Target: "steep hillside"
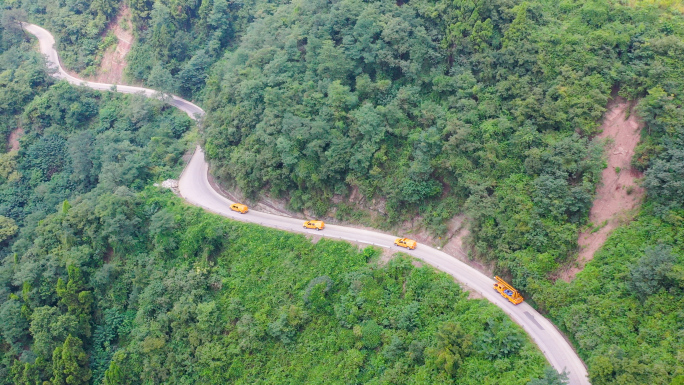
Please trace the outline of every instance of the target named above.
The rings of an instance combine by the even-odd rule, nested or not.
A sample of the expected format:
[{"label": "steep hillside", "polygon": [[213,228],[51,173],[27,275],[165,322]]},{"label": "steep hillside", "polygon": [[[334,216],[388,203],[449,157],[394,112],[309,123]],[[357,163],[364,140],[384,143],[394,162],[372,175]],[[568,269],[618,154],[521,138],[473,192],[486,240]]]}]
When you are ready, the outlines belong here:
[{"label": "steep hillside", "polygon": [[127,67],[127,63],[126,58],[133,44],[134,36],[132,31],[133,27],[130,19],[131,15],[130,9],[124,5],[113,20],[109,24],[104,32],[105,34],[105,41],[108,46],[104,51],[101,58],[98,69],[96,74],[88,79],[92,81],[115,84],[126,84],[130,82],[124,82],[124,72]]},{"label": "steep hillside", "polygon": [[549,316],[571,339],[589,368],[592,385],[617,384],[676,384],[684,379],[684,362],[681,355],[684,345],[681,331],[684,327],[684,249],[682,243],[682,220],[684,212],[681,208],[664,212],[655,204],[647,204],[633,222],[618,228],[610,235],[605,244],[570,284],[560,279],[553,285],[545,284],[533,298],[540,306],[547,310]]},{"label": "steep hillside", "polygon": [[[682,17],[652,8],[626,7],[614,2],[476,2],[470,5],[447,2],[414,1],[398,5],[392,1],[361,2],[352,1],[285,4],[255,20],[243,33],[238,47],[215,65],[205,91],[207,154],[212,158],[214,175],[256,199],[265,191],[288,202],[290,209],[347,220],[363,216],[354,214],[360,210],[375,210],[375,226],[388,227],[419,216],[435,235],[446,235],[449,221],[459,213],[467,214],[473,254],[512,276],[516,286],[529,290],[562,265],[576,258],[579,231],[586,223],[603,166],[603,144],[595,139],[613,87],[619,85],[622,95],[635,99],[660,86],[673,93],[680,84],[672,76],[682,64],[676,48],[677,34],[682,34]],[[664,108],[677,108],[674,99]]]},{"label": "steep hillside", "polygon": [[[684,69],[684,20],[675,3],[665,0],[599,0],[357,1],[162,1],[130,1],[137,42],[129,56],[128,75],[149,85],[199,99],[208,112],[203,135],[217,180],[257,201],[264,192],[288,204],[288,209],[357,222],[373,210],[374,226],[387,227],[421,218],[421,226],[437,236],[451,234],[448,224],[456,217],[466,216],[472,257],[494,266],[495,272],[506,276],[567,333],[586,361],[594,384],[666,384],[681,380],[681,278],[682,254],[678,230],[684,204],[681,181],[684,176]],[[643,175],[644,207],[632,222],[616,229],[572,283],[552,282],[548,279],[577,258],[579,232],[587,226],[593,202],[603,196],[598,184],[603,174],[626,175],[604,167],[610,161],[600,140],[595,140],[614,88],[627,100],[640,100],[632,114],[644,123],[630,166]],[[95,2],[88,6],[40,1],[13,1],[35,19],[54,24],[67,64],[80,71],[97,52],[93,43],[102,36],[99,25],[86,31],[84,20],[97,16],[111,21],[116,1]],[[36,91],[29,87],[11,95],[29,100]],[[17,126],[6,120],[0,122],[6,135]],[[75,19],[72,35],[64,20]]]},{"label": "steep hillside", "polygon": [[644,189],[637,184],[643,174],[632,166],[632,160],[634,156],[636,147],[641,139],[640,135],[643,124],[639,121],[637,115],[631,112],[635,104],[618,97],[609,103],[608,110],[600,128],[601,133],[595,138],[606,141],[607,159],[607,167],[603,170],[595,198],[590,211],[588,227],[580,233],[578,242],[580,249],[577,261],[563,275],[563,279],[570,280],[589,262],[605,242],[609,234],[618,227],[630,221],[637,213],[644,194]]},{"label": "steep hillside", "polygon": [[229,221],[185,205],[171,193],[151,186],[152,182],[180,173],[181,156],[188,147],[190,119],[159,101],[138,96],[101,93],[53,81],[21,32],[0,27],[0,71],[5,88],[24,91],[0,96],[13,108],[0,111],[1,122],[20,122],[26,131],[19,150],[0,155],[0,384],[280,383],[285,380],[296,383],[406,383],[415,382],[476,384],[486,380],[524,385],[534,378],[557,378],[539,351],[501,310],[482,300],[471,300],[449,277],[400,257],[379,265],[377,250],[322,240],[314,244],[304,237]]}]

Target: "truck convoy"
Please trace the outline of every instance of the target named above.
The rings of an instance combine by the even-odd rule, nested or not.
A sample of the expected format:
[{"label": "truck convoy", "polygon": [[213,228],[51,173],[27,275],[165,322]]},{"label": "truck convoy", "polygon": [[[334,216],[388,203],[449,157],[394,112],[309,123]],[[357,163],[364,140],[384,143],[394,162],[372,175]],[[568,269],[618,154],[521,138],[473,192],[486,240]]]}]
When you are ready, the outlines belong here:
[{"label": "truck convoy", "polygon": [[[521,303],[525,300],[518,291],[509,284],[499,277],[495,275],[496,282],[493,286],[500,294],[512,303],[516,305]],[[415,249],[417,245],[417,241],[407,238],[398,238],[393,242],[397,246],[404,247],[411,250]],[[324,222],[319,220],[311,220],[304,222],[303,227],[306,229],[311,229],[322,230],[325,226]],[[246,205],[238,203],[234,203],[229,207],[234,211],[239,212],[243,214],[247,213],[248,209]]]},{"label": "truck convoy", "polygon": [[511,302],[516,305],[522,303],[524,299],[519,292],[501,278],[495,275],[496,282],[497,281],[494,285],[494,289],[498,291],[502,296],[506,298]]},{"label": "truck convoy", "polygon": [[[498,276],[494,277],[497,281],[494,285],[494,289],[498,291],[501,295],[507,299],[512,303],[516,305],[521,303],[525,300],[518,291]],[[413,250],[417,247],[417,241],[407,238],[397,238],[394,242],[394,245]],[[311,229],[322,230],[325,226],[324,222],[319,220],[311,220],[304,222],[303,229]],[[248,207],[246,205],[238,203],[234,203],[230,205],[231,210],[244,214],[248,211]]]}]

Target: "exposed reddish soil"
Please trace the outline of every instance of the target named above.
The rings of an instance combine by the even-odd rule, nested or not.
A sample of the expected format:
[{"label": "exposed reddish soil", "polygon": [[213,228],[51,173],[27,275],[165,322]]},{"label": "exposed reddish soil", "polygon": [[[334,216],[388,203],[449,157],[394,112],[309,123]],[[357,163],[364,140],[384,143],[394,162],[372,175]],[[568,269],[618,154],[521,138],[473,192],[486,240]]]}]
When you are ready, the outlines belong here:
[{"label": "exposed reddish soil", "polygon": [[17,128],[11,132],[9,136],[8,143],[8,145],[9,151],[18,150],[20,145],[19,142],[19,138],[24,135],[24,130],[21,128]]},{"label": "exposed reddish soil", "polygon": [[575,277],[593,257],[595,252],[602,246],[611,232],[620,225],[630,220],[635,215],[644,195],[644,190],[637,183],[637,179],[641,178],[641,173],[631,167],[630,163],[634,154],[634,150],[640,139],[640,132],[643,125],[634,113],[628,115],[635,103],[627,101],[623,98],[617,97],[609,103],[602,127],[602,131],[596,138],[608,140],[607,153],[607,168],[603,170],[601,184],[597,187],[595,199],[589,215],[590,226],[585,230],[581,232],[578,241],[580,249],[576,263],[566,271],[561,273],[560,278],[569,281]]},{"label": "exposed reddish soil", "polygon": [[131,11],[124,3],[115,19],[108,24],[102,35],[103,40],[109,33],[113,33],[117,38],[117,44],[106,49],[100,61],[100,65],[95,75],[87,76],[81,73],[77,73],[72,70],[67,68],[61,63],[66,72],[71,75],[88,81],[113,84],[119,84],[136,85],[129,83],[123,83],[124,71],[127,64],[125,58],[131,48],[134,39],[133,32],[133,26],[131,20]]},{"label": "exposed reddish soil", "polygon": [[110,33],[114,33],[118,40],[117,44],[113,47],[109,47],[103,55],[97,75],[90,80],[98,82],[116,84],[122,84],[123,76],[123,72],[127,64],[125,58],[131,48],[133,40],[131,17],[130,9],[124,4],[116,18],[108,25],[105,31],[105,36]]},{"label": "exposed reddish soil", "polygon": [[112,84],[118,84],[137,85],[132,83],[123,83],[124,71],[127,65],[125,58],[130,50],[134,40],[130,9],[124,3],[115,19],[108,24],[102,35],[103,40],[111,31],[117,38],[117,44],[106,49],[100,61],[100,65],[95,75],[89,76],[82,73],[78,73],[68,68],[62,63],[60,57],[60,63],[66,72],[73,76],[87,81]]}]

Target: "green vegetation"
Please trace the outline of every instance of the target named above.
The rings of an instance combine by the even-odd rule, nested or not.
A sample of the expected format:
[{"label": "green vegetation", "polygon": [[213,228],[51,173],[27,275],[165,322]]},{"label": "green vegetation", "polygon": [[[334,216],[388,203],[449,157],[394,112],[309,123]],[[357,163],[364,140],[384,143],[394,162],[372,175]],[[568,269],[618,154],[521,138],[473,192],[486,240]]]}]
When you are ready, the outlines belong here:
[{"label": "green vegetation", "polygon": [[589,368],[592,384],[675,384],[684,374],[684,361],[681,354],[684,347],[681,330],[684,326],[684,248],[681,234],[684,203],[681,181],[684,175],[684,113],[682,109],[684,86],[682,55],[684,48],[681,38],[675,36],[675,30],[682,36],[681,18],[663,18],[658,20],[662,37],[643,44],[651,64],[642,68],[646,75],[648,90],[636,111],[646,124],[632,166],[645,171],[643,184],[647,192],[647,201],[635,221],[615,231],[604,246],[573,282],[541,283],[533,288],[535,300],[572,339]]},{"label": "green vegetation", "polygon": [[[395,1],[366,2],[351,0],[330,3],[319,1],[286,4],[248,26],[238,46],[213,68],[205,93],[207,114],[207,154],[213,159],[215,174],[253,196],[266,189],[273,195],[286,197],[292,210],[308,209],[325,216],[335,194],[346,196],[357,189],[366,199],[385,198],[384,214],[375,224],[387,227],[421,214],[427,227],[440,235],[447,230],[444,222],[460,211],[467,210],[477,256],[500,262],[499,267],[512,272],[516,286],[526,290],[529,280],[542,279],[574,253],[578,228],[586,218],[595,184],[600,175],[602,146],[588,138],[596,129],[611,90],[614,68],[623,64],[616,51],[597,48],[604,43],[617,50],[628,48],[606,40],[619,23],[627,40],[639,22],[619,14],[604,27],[585,22],[572,2],[561,9],[555,5],[506,1],[455,2],[410,1],[398,6]],[[564,24],[572,24],[572,38],[565,46],[554,43],[568,38],[560,35]]]},{"label": "green vegetation", "polygon": [[573,341],[589,368],[591,382],[595,385],[614,384],[670,384],[674,377],[684,375],[684,364],[681,353],[684,349],[684,340],[681,334],[684,323],[684,247],[682,234],[684,211],[680,209],[659,214],[653,204],[648,204],[636,221],[615,231],[603,247],[571,284],[559,280],[553,285],[545,285],[533,298],[542,307],[547,309],[552,320],[564,330]]},{"label": "green vegetation", "polygon": [[0,5],[23,10],[24,16],[20,21],[27,21],[27,15],[29,20],[39,24],[48,29],[57,33],[56,49],[60,52],[60,57],[67,68],[89,75],[95,72],[102,54],[107,47],[106,41],[102,35],[108,23],[116,13],[121,1],[115,0],[81,1],[67,1],[35,0],[28,1],[2,0]]},{"label": "green vegetation", "polygon": [[[271,2],[263,0],[246,2],[162,0],[128,2],[138,41],[129,57],[128,75],[160,89],[203,100],[207,110],[206,147],[217,177],[256,198],[263,190],[287,199],[292,210],[308,209],[322,216],[332,211],[334,195],[348,196],[355,190],[368,201],[381,197],[384,203],[375,225],[389,227],[419,215],[434,234],[443,235],[448,220],[461,211],[469,214],[474,256],[496,262],[499,269],[511,275],[516,286],[528,290],[574,256],[578,229],[584,225],[601,168],[602,145],[591,140],[612,91],[632,99],[646,97],[640,110],[654,138],[643,141],[634,164],[643,169],[677,160],[677,154],[656,143],[664,128],[654,123],[660,112],[670,115],[670,123],[680,114],[682,16],[661,0],[659,9],[647,1],[532,1],[498,0],[461,1],[413,0]],[[18,0],[11,3],[55,32],[64,55],[89,54],[83,47],[92,37],[78,28],[64,29],[94,16],[107,21],[120,5],[114,1],[95,2],[89,6]],[[337,208],[343,213],[360,209],[343,201]],[[665,186],[664,196],[677,195],[676,185]],[[77,70],[81,68],[66,57],[64,62]]]},{"label": "green vegetation", "polygon": [[[129,57],[128,76],[160,89],[200,100],[207,111],[205,138],[215,175],[256,199],[263,190],[288,200],[292,210],[309,210],[323,217],[336,208],[341,218],[364,218],[363,207],[347,201],[335,205],[332,199],[357,191],[366,199],[386,202],[375,225],[389,227],[419,215],[430,232],[444,235],[448,219],[463,211],[469,216],[473,256],[492,262],[569,336],[588,365],[593,384],[679,384],[684,375],[682,324],[684,254],[679,233],[684,215],[684,23],[681,6],[670,0],[445,0],[233,1],[129,0],[137,41]],[[45,75],[38,58],[15,44],[22,38],[12,22],[23,13],[56,33],[66,66],[87,72],[105,45],[104,20],[110,20],[121,2],[57,3],[44,0],[12,0],[2,18],[0,86],[13,91],[0,94],[1,129],[5,137],[20,121],[28,131],[20,152],[3,154],[0,161],[0,238],[5,237],[7,295],[2,314],[39,314],[38,319],[66,317],[75,326],[88,305],[102,334],[92,337],[57,329],[58,339],[32,333],[30,318],[11,318],[8,337],[33,347],[20,376],[58,380],[65,374],[84,380],[90,373],[74,370],[83,350],[90,358],[91,378],[113,385],[135,375],[151,382],[188,380],[203,374],[217,382],[316,381],[323,372],[354,382],[450,381],[479,382],[510,374],[492,335],[502,328],[508,344],[516,345],[515,328],[500,325],[502,318],[467,318],[458,306],[477,306],[459,297],[443,315],[420,313],[420,328],[405,330],[388,314],[422,306],[393,296],[401,275],[428,274],[399,259],[385,267],[362,263],[368,256],[336,243],[310,244],[276,232],[246,236],[255,230],[220,221],[236,238],[206,246],[154,234],[182,234],[195,226],[169,198],[143,188],[152,180],[172,175],[184,146],[175,140],[181,135],[140,134],[136,127],[127,131],[139,157],[114,157],[111,162],[129,159],[128,171],[113,179],[95,160],[91,172],[82,174],[80,157],[58,149],[85,148],[76,133],[107,134],[116,124],[98,132],[103,117],[138,127],[129,107],[103,113],[104,107],[143,103],[52,84]],[[603,168],[603,144],[592,140],[611,94],[641,101],[635,111],[646,124],[632,164],[643,172],[648,201],[635,221],[616,231],[573,283],[550,282],[548,276],[576,256],[578,230],[585,227],[594,189]],[[263,265],[280,272],[268,257],[295,264],[269,236],[299,247],[303,260],[318,252],[352,265],[370,287],[382,287],[390,310],[382,315],[374,303],[360,313],[345,307],[359,289],[346,274],[311,270],[291,282],[263,283],[285,290],[279,299],[259,286],[252,298],[236,289],[261,277]],[[56,235],[69,213],[89,200],[93,206],[126,196],[136,215],[117,213],[116,220],[92,231],[117,239],[98,249],[91,245],[65,261],[40,264],[25,255],[50,234],[71,249],[71,234]],[[95,294],[67,300],[57,293],[57,277],[69,288],[68,265],[82,266],[86,283],[75,292]],[[178,126],[179,120],[154,102],[147,102],[149,130]],[[197,274],[198,295],[166,285]],[[34,269],[53,273],[50,283],[23,283]],[[212,336],[204,323],[219,313],[223,337]],[[154,281],[156,295],[162,303],[139,303],[139,298]],[[109,264],[116,289],[93,279]],[[303,367],[314,353],[333,362],[329,365]],[[511,382],[544,374],[537,363]],[[557,374],[549,372],[535,383],[558,383]],[[218,236],[204,226],[195,239]],[[193,213],[195,221],[219,220]],[[158,147],[151,142],[160,136],[168,140]],[[38,300],[24,293],[46,293]],[[152,162],[137,169],[138,160]]]},{"label": "green vegetation", "polygon": [[[27,221],[34,224],[53,211],[65,200],[96,188],[102,191],[113,191],[119,186],[129,186],[135,190],[141,189],[150,180],[178,175],[178,162],[187,145],[177,140],[190,126],[189,119],[173,109],[156,101],[150,101],[138,96],[123,96],[107,93],[103,94],[83,89],[76,89],[60,81],[25,105],[20,116],[3,116],[10,123],[19,123],[25,132],[20,141],[21,149],[0,155],[0,214],[22,224]],[[30,68],[39,60],[32,54],[35,61],[29,60],[15,71],[6,71],[10,75],[22,71],[42,71],[42,67]],[[17,75],[11,82],[20,83],[25,79]],[[2,56],[15,54],[12,50]]]},{"label": "green vegetation", "polygon": [[451,277],[427,267],[415,268],[409,259],[397,257],[384,266],[377,263],[378,253],[370,247],[362,251],[347,243],[322,240],[314,245],[303,236],[232,222],[187,206],[169,192],[161,194],[154,187],[137,194],[122,186],[112,193],[84,195],[38,224],[27,251],[16,258],[8,257],[2,265],[4,296],[10,295],[0,308],[0,330],[4,343],[4,383],[23,383],[37,379],[59,381],[60,376],[74,375],[82,383],[124,383],[329,383],[337,378],[339,383],[452,383],[477,384],[483,380],[522,384],[542,374],[546,360],[502,311],[483,300],[469,300]]},{"label": "green vegetation", "polygon": [[34,22],[46,28],[55,35],[60,56],[65,67],[84,75],[94,75],[104,51],[117,41],[114,35],[105,32],[108,25],[124,4],[130,11],[136,41],[127,57],[126,73],[129,81],[144,83],[165,92],[178,93],[189,98],[195,97],[204,86],[209,67],[217,61],[235,36],[235,30],[241,31],[258,14],[270,11],[274,6],[270,0],[260,0],[245,2],[222,0],[164,0],[160,1],[138,0],[56,1],[50,0],[1,0],[0,7],[21,10],[24,17],[19,19]]},{"label": "green vegetation", "polygon": [[188,206],[172,194],[151,186],[151,182],[178,174],[191,123],[185,115],[155,100],[80,89],[51,79],[21,32],[4,27],[0,28],[0,85],[13,93],[2,93],[4,137],[19,126],[24,130],[19,149],[0,155],[0,384],[281,383],[462,383],[503,382],[520,385],[547,374],[543,355],[500,310],[483,300],[469,300],[452,278],[427,267],[415,267],[410,259],[400,256],[381,264],[378,250],[323,240],[313,244],[306,237],[229,221]]},{"label": "green vegetation", "polygon": [[680,13],[684,13],[684,5],[678,0],[631,0],[627,2],[631,5],[655,5],[663,9],[673,9],[679,11]]},{"label": "green vegetation", "polygon": [[[492,261],[513,276],[513,284],[527,291],[576,254],[578,229],[584,224],[602,167],[602,145],[592,140],[612,90],[633,99],[649,93],[646,103],[656,117],[661,110],[676,115],[681,84],[681,38],[684,34],[683,17],[651,7],[628,7],[612,1],[572,1],[556,2],[478,1],[472,2],[412,1],[408,2],[347,0],[336,2],[313,1],[284,4],[250,24],[237,46],[213,67],[204,96],[207,112],[207,154],[213,159],[215,175],[254,197],[266,189],[275,197],[285,197],[293,210],[309,209],[322,216],[329,212],[335,194],[346,196],[357,190],[367,199],[387,199],[376,225],[388,227],[420,214],[426,226],[439,235],[446,231],[445,221],[461,210],[468,214],[475,256]],[[657,157],[658,149],[647,145],[639,154]]]},{"label": "green vegetation", "polygon": [[[470,2],[411,1],[395,8],[389,2],[346,2],[285,5],[252,25],[245,33],[239,47],[214,68],[205,97],[209,112],[207,150],[215,161],[217,175],[252,193],[268,187],[274,195],[288,196],[293,209],[308,208],[324,214],[334,194],[347,194],[355,187],[368,197],[386,196],[389,223],[420,214],[434,231],[462,205],[470,216],[476,255],[496,262],[570,335],[586,361],[594,384],[667,384],[682,376],[682,256],[678,233],[684,200],[680,181],[684,178],[684,100],[684,21],[681,14],[663,7],[626,7],[615,1],[511,2],[484,1]],[[578,228],[585,220],[601,167],[599,145],[589,142],[612,90],[631,99],[642,98],[636,112],[647,124],[633,164],[646,172],[644,183],[650,204],[636,222],[614,234],[605,247],[572,284],[547,282],[546,276],[575,253]]]},{"label": "green vegetation", "polygon": [[[433,234],[444,235],[447,221],[460,211],[469,214],[474,256],[496,262],[499,269],[511,275],[516,286],[528,290],[574,256],[578,229],[584,225],[602,167],[602,145],[591,140],[613,90],[631,99],[648,95],[651,112],[676,112],[681,63],[680,48],[684,22],[676,11],[618,1],[541,1],[489,0],[452,2],[429,0],[364,2],[360,0],[288,2],[257,0],[249,2],[160,0],[129,2],[138,41],[129,57],[128,75],[159,89],[203,100],[207,112],[206,149],[213,162],[216,177],[235,185],[255,199],[263,190],[287,199],[292,210],[309,209],[323,217],[331,210],[334,196],[349,197],[354,190],[367,201],[380,197],[385,204],[374,224],[387,228],[419,215]],[[36,21],[66,25],[72,14],[112,15],[97,7],[76,12],[69,6],[16,1]],[[664,150],[645,140],[634,162],[645,168]],[[77,42],[55,25],[61,49],[67,52],[83,52]],[[344,201],[338,207],[342,219],[361,208]]]},{"label": "green vegetation", "polygon": [[680,185],[684,171],[682,152],[684,148],[684,115],[682,111],[684,84],[682,76],[684,45],[681,40],[682,18],[661,16],[658,20],[660,37],[641,44],[643,51],[631,55],[650,60],[650,65],[642,64],[640,71],[646,79],[644,85],[647,90],[636,111],[646,124],[632,166],[645,171],[643,184],[647,191],[647,201],[635,221],[615,231],[604,246],[573,282],[542,283],[534,289],[534,299],[569,336],[588,365],[592,384],[675,384],[684,373],[684,362],[680,353],[684,347],[681,331],[684,326],[684,318],[681,310],[684,303],[684,253],[681,234],[684,200]]}]

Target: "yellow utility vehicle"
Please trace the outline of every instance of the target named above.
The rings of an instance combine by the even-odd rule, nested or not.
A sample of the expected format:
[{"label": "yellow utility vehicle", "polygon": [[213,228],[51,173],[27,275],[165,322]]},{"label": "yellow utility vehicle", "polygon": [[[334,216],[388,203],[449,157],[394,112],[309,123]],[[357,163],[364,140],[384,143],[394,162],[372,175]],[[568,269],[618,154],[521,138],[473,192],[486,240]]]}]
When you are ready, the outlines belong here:
[{"label": "yellow utility vehicle", "polygon": [[494,285],[494,289],[498,291],[501,295],[508,299],[511,302],[516,305],[522,303],[524,299],[519,292],[501,278],[495,275],[496,282],[497,281]]},{"label": "yellow utility vehicle", "polygon": [[417,242],[413,240],[406,238],[397,238],[394,242],[394,244],[398,246],[407,248],[412,250],[416,248]]},{"label": "yellow utility vehicle", "polygon": [[324,222],[322,221],[305,221],[303,227],[306,229],[311,229],[322,230],[325,226]]},{"label": "yellow utility vehicle", "polygon": [[247,213],[248,209],[248,208],[246,205],[238,203],[234,203],[230,206],[231,210],[239,212],[243,214]]}]

